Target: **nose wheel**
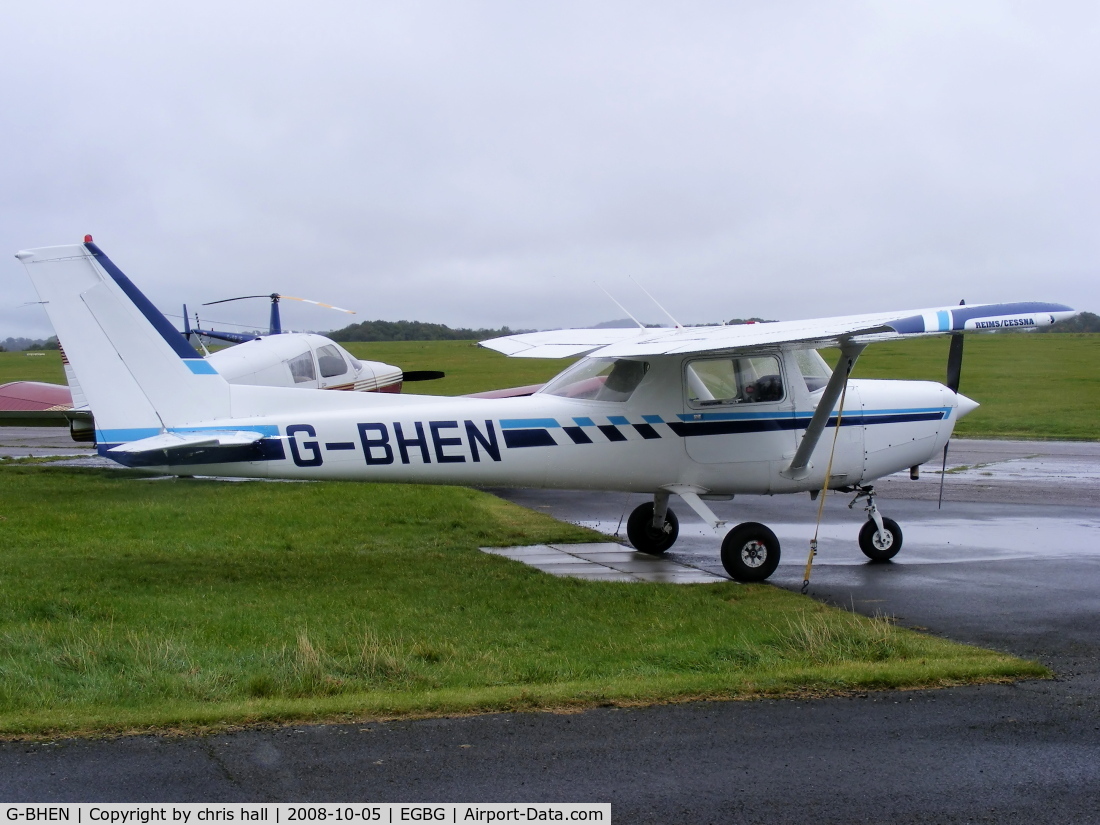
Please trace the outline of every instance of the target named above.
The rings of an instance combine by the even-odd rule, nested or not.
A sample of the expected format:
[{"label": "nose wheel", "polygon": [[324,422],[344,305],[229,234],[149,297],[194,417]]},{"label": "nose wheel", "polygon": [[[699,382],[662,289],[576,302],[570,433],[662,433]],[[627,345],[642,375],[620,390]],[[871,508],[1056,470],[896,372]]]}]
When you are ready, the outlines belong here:
[{"label": "nose wheel", "polygon": [[880,562],[890,560],[900,551],[902,544],[902,532],[896,521],[882,516],[882,530],[873,519],[865,522],[859,533],[859,545],[862,552],[871,560]]},{"label": "nose wheel", "polygon": [[868,501],[865,507],[869,519],[860,530],[858,541],[861,550],[871,561],[882,562],[892,559],[902,548],[902,532],[898,522],[880,515],[875,500],[874,487],[859,488],[856,496],[848,506],[851,510],[857,502],[864,498]]}]

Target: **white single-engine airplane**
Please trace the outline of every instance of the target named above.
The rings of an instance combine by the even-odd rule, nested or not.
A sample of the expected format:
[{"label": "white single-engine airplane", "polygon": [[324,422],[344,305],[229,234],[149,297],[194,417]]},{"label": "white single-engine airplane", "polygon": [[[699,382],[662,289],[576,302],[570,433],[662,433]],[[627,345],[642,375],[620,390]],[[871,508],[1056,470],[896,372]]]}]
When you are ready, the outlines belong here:
[{"label": "white single-engine airplane", "polygon": [[[567,330],[502,337],[483,344],[511,356],[584,357],[532,396],[497,399],[305,391],[230,383],[199,355],[94,242],[19,252],[94,413],[98,452],[122,464],[180,475],[211,475],[629,491],[653,494],[628,520],[628,536],[638,551],[661,554],[677,539],[678,522],[667,502],[675,494],[716,530],[724,526],[705,503],[740,493],[765,494],[843,490],[867,499],[868,518],[859,545],[870,558],[891,558],[902,545],[899,526],[879,514],[869,481],[928,461],[943,451],[957,420],[978,405],[940,383],[848,379],[861,349],[873,341],[983,329],[1044,327],[1076,314],[1070,307],[1049,303],[975,305],[791,322],[698,328]],[[764,581],[777,567],[781,548],[772,530],[752,522],[733,527],[722,544],[723,567],[737,581]],[[814,349],[838,346],[842,356],[831,370]]]}]

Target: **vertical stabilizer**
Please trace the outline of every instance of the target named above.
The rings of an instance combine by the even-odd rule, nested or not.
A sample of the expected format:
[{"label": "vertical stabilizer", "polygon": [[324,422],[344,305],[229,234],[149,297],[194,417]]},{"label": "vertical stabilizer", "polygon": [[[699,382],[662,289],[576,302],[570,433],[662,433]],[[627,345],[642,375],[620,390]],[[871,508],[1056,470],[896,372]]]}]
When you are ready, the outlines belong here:
[{"label": "vertical stabilizer", "polygon": [[96,421],[96,440],[103,446],[151,436],[168,428],[198,425],[230,415],[230,386],[202,357],[101,250],[89,238],[82,244],[25,250],[18,253],[41,300]]}]

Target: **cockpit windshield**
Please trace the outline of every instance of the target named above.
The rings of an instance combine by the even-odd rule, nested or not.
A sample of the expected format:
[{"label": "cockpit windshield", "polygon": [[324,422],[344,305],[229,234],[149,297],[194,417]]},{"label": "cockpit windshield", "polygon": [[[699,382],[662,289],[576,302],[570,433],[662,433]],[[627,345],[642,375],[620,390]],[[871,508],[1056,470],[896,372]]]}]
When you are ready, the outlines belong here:
[{"label": "cockpit windshield", "polygon": [[540,393],[569,398],[619,402],[628,400],[649,370],[649,362],[620,358],[589,358],[583,359],[561,374],[542,389]]}]

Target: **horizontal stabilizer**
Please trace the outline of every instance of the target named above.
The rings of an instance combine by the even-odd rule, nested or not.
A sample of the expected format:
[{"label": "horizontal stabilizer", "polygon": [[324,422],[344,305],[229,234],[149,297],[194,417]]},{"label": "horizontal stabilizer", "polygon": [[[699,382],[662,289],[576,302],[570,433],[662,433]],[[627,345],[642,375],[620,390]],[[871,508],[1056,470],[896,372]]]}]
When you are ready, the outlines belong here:
[{"label": "horizontal stabilizer", "polygon": [[167,432],[143,439],[126,443],[108,450],[108,454],[138,454],[178,448],[217,447],[236,447],[250,445],[264,438],[264,434],[253,431],[210,430],[194,432]]}]

